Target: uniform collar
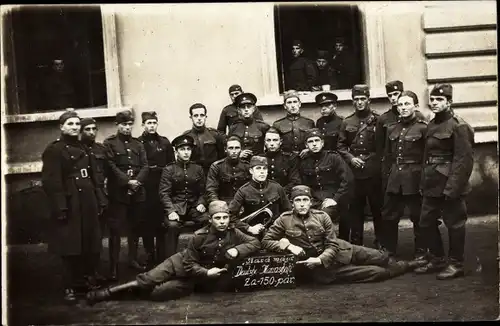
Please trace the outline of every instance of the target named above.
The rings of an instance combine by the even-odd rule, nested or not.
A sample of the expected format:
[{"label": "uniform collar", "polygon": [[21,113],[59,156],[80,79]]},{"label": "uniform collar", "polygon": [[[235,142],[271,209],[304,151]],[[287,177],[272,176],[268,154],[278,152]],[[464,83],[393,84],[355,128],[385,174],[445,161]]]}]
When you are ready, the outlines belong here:
[{"label": "uniform collar", "polygon": [[227,230],[225,231],[219,231],[212,225],[210,225],[209,229],[209,233],[214,235],[218,237],[218,238],[222,238],[225,237],[229,229],[229,226]]},{"label": "uniform collar", "polygon": [[397,117],[400,115],[398,110],[397,107],[398,106],[392,106],[390,110],[393,114]]},{"label": "uniform collar", "polygon": [[318,152],[316,153],[310,152],[310,156],[315,159],[320,159],[323,155],[325,151],[324,148],[322,149]]},{"label": "uniform collar", "polygon": [[158,133],[149,133],[145,131],[144,131],[142,135],[144,139],[149,140],[154,140],[158,139],[159,136]]},{"label": "uniform collar", "polygon": [[248,126],[252,124],[254,122],[254,118],[252,117],[248,117],[250,118],[241,118],[241,120],[243,123],[244,124]]},{"label": "uniform collar", "polygon": [[181,167],[189,166],[188,165],[192,162],[190,161],[185,162],[178,159],[176,159],[176,164]]},{"label": "uniform collar", "polygon": [[263,189],[268,186],[269,181],[267,179],[263,182],[258,182],[252,179],[250,182],[250,183],[254,188],[259,189]]},{"label": "uniform collar", "polygon": [[322,116],[322,117],[325,121],[329,122],[339,117],[338,116],[336,113],[336,111],[332,111],[332,113],[331,113],[327,116]]},{"label": "uniform collar", "polygon": [[240,159],[239,158],[235,159],[234,160],[228,157],[226,157],[226,161],[229,165],[234,166],[238,165],[240,163]]},{"label": "uniform collar", "polygon": [[362,119],[366,118],[370,116],[372,112],[370,108],[368,108],[362,111],[355,111],[355,115],[359,118]]},{"label": "uniform collar", "polygon": [[301,220],[307,220],[305,219],[309,218],[311,212],[310,209],[308,213],[304,215],[299,215],[294,209],[293,211],[293,215],[297,218]]},{"label": "uniform collar", "polygon": [[78,136],[72,136],[64,134],[61,134],[60,139],[61,140],[67,143],[74,144],[79,143]]},{"label": "uniform collar", "polygon": [[130,136],[132,135],[126,135],[119,133],[117,133],[117,138],[122,141],[130,141],[132,137]]},{"label": "uniform collar", "polygon": [[272,158],[278,156],[282,151],[283,150],[279,149],[278,150],[273,152],[271,151],[267,151],[265,152],[265,156],[268,157]]},{"label": "uniform collar", "polygon": [[91,140],[91,139],[85,137],[81,137],[81,143],[89,147],[91,147],[95,144],[95,140]]},{"label": "uniform collar", "polygon": [[435,114],[435,118],[433,119],[438,123],[443,122],[449,119],[454,115],[452,111],[451,110],[447,110],[447,111],[440,112]]},{"label": "uniform collar", "polygon": [[415,113],[414,116],[411,118],[407,120],[400,116],[398,120],[398,122],[406,126],[413,124],[416,121],[417,117]]},{"label": "uniform collar", "polygon": [[205,132],[206,131],[206,127],[205,126],[199,127],[197,127],[193,126],[192,131],[196,134],[201,134]]},{"label": "uniform collar", "polygon": [[299,119],[301,115],[300,116],[300,112],[297,114],[293,114],[287,113],[287,114],[286,118],[290,120],[295,121]]}]

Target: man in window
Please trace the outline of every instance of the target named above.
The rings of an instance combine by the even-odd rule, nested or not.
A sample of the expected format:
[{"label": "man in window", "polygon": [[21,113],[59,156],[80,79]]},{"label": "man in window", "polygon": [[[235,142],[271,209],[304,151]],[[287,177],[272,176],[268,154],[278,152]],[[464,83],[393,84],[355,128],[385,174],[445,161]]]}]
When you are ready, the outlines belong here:
[{"label": "man in window", "polygon": [[192,162],[191,160],[192,149],[195,145],[192,137],[188,135],[182,135],[175,138],[172,143],[175,149],[176,157],[176,161],[168,165],[163,169],[159,186],[159,195],[163,205],[165,213],[164,224],[166,228],[166,258],[177,252],[178,237],[182,227],[189,227],[195,229],[202,227],[207,220],[204,196],[205,188],[205,175],[201,166]]},{"label": "man in window", "polygon": [[350,205],[351,235],[351,243],[359,245],[363,245],[363,235],[365,215],[365,207],[367,197],[370,206],[374,224],[376,240],[374,245],[378,246],[378,242],[381,236],[381,209],[383,200],[381,192],[380,160],[376,152],[375,133],[377,120],[379,115],[371,110],[370,105],[370,92],[367,85],[355,85],[352,89],[352,96],[355,112],[344,119],[339,133],[338,150],[346,162],[351,165],[355,180],[355,185],[354,198]]},{"label": "man in window", "polygon": [[338,83],[338,89],[347,89],[351,88],[356,81],[355,78],[356,74],[357,64],[353,62],[353,57],[354,53],[347,48],[343,37],[337,37],[335,41],[334,51],[333,52],[331,65],[333,69],[336,74],[336,79]]},{"label": "man in window", "polygon": [[209,206],[209,225],[195,232],[194,237],[190,239],[188,247],[184,250],[171,256],[159,265],[145,273],[138,274],[135,280],[127,283],[96,291],[92,291],[87,294],[87,302],[93,304],[102,301],[119,299],[121,294],[135,290],[146,295],[148,299],[155,301],[165,301],[177,299],[190,294],[196,288],[205,292],[226,291],[234,290],[231,281],[232,277],[231,268],[238,261],[258,251],[261,246],[259,240],[244,233],[230,225],[230,219],[228,205],[222,201],[213,201]]},{"label": "man in window", "polygon": [[[473,157],[474,132],[471,126],[461,118],[455,114],[451,108],[452,100],[452,86],[448,84],[438,84],[430,91],[430,107],[435,116],[428,124],[424,156],[425,164],[420,188],[423,196],[422,210],[420,222],[421,231],[425,236],[431,257],[430,262],[425,266],[416,270],[419,274],[439,272],[436,279],[443,280],[464,276],[464,251],[467,215],[465,196],[470,190],[469,179],[472,172],[474,162]],[[448,230],[449,242],[449,248],[448,261],[446,262],[440,243],[440,235],[432,231],[441,215]]]},{"label": "man in window", "polygon": [[299,162],[299,158],[297,154],[282,151],[281,147],[282,145],[282,137],[280,131],[273,127],[266,132],[265,139],[266,155],[268,162],[268,178],[278,183],[283,187],[288,195],[293,186],[300,184],[300,176],[298,168]]},{"label": "man in window", "polygon": [[[237,96],[243,93],[243,91],[240,85],[235,84],[229,87],[229,95],[232,103],[223,108],[222,112],[221,112],[217,128],[217,130],[223,134],[226,134],[227,130],[225,129],[229,129],[234,122],[238,119],[239,113],[237,108],[234,102]],[[254,119],[263,120],[262,114],[256,106],[253,116]]]},{"label": "man in window", "polygon": [[397,261],[390,258],[386,252],[352,244],[336,237],[332,222],[328,215],[323,211],[312,209],[312,197],[310,188],[300,184],[292,189],[291,195],[293,210],[285,212],[277,218],[262,239],[262,247],[267,250],[280,253],[286,253],[290,252],[298,257],[296,276],[299,282],[316,282],[321,284],[340,283],[375,282],[395,277],[411,270],[418,266],[415,262]]},{"label": "man in window", "polygon": [[206,195],[208,203],[210,203],[215,200],[222,200],[228,203],[234,198],[234,196],[238,189],[250,179],[249,168],[248,164],[244,162],[240,159],[241,149],[241,140],[236,136],[230,136],[228,139],[225,147],[227,156],[219,161],[212,163],[207,176],[206,189]]},{"label": "man in window", "polygon": [[322,133],[319,129],[315,128],[309,131],[305,141],[308,148],[308,155],[301,159],[299,165],[300,177],[302,184],[311,188],[312,192],[312,204],[314,208],[322,210],[327,213],[334,222],[339,224],[339,235],[341,239],[349,240],[349,220],[348,207],[353,191],[353,177],[349,168],[342,158],[336,153],[324,150],[324,142]]},{"label": "man in window", "polygon": [[292,52],[293,58],[291,63],[287,71],[285,85],[286,89],[293,89],[299,91],[311,91],[314,82],[316,78],[316,71],[315,64],[309,59],[304,56],[304,51],[302,42],[298,40],[294,40],[292,43]]},{"label": "man in window", "polygon": [[224,135],[215,129],[206,126],[207,112],[206,106],[200,103],[195,103],[189,108],[190,118],[192,121],[192,128],[184,132],[183,135],[189,135],[194,139],[195,143],[192,154],[191,159],[193,162],[203,167],[205,175],[207,175],[211,164],[216,161],[225,157],[224,144],[225,139]]},{"label": "man in window", "polygon": [[279,119],[273,123],[273,127],[282,133],[282,140],[281,149],[285,152],[299,154],[305,147],[305,135],[309,129],[314,128],[314,120],[301,116],[300,112],[301,102],[298,93],[292,89],[283,94],[284,100],[283,106],[287,113],[285,117]]},{"label": "man in window", "polygon": [[271,127],[263,121],[254,118],[253,113],[255,112],[257,99],[255,95],[251,93],[242,93],[235,98],[235,104],[238,109],[240,117],[229,129],[229,136],[235,135],[242,140],[242,151],[241,155],[244,160],[248,162],[253,155],[257,155],[263,153],[264,149],[264,140],[265,132]]},{"label": "man in window", "polygon": [[72,107],[78,107],[77,99],[73,81],[70,73],[67,72],[64,61],[61,59],[53,59],[51,65],[51,69],[45,81],[42,86],[44,90],[45,100],[43,105],[51,110],[63,110]]},{"label": "man in window", "polygon": [[116,280],[117,276],[120,248],[120,233],[126,230],[128,242],[128,254],[129,266],[137,270],[144,270],[144,266],[138,262],[137,255],[139,236],[143,235],[144,221],[143,209],[146,196],[144,185],[148,174],[148,162],[144,147],[140,141],[132,136],[132,127],[135,119],[132,112],[127,110],[116,114],[117,133],[105,139],[103,143],[106,147],[106,154],[110,170],[107,183],[109,200],[110,202],[107,216],[110,235],[109,240],[111,278]]},{"label": "man in window", "polygon": [[156,112],[151,111],[141,113],[142,123],[144,131],[138,139],[143,145],[146,152],[149,168],[149,173],[145,183],[146,198],[145,207],[145,212],[148,217],[145,221],[145,235],[143,238],[143,244],[148,256],[147,266],[149,267],[156,262],[161,262],[166,258],[165,254],[164,231],[162,227],[163,217],[163,208],[159,196],[158,190],[162,171],[165,166],[175,160],[173,147],[168,138],[161,136],[157,133],[158,119]]},{"label": "man in window", "polygon": [[[269,222],[278,216],[283,212],[291,209],[290,203],[283,187],[276,182],[268,179],[268,163],[266,158],[261,156],[253,156],[250,161],[249,167],[249,171],[251,175],[251,180],[242,186],[236,193],[233,200],[229,203],[229,208],[232,219],[235,223],[236,227],[243,231],[253,235],[258,235],[266,229],[266,221]],[[267,205],[268,211],[257,215],[251,221],[243,222],[238,219],[253,213],[262,208]],[[254,224],[252,227],[248,224]]]},{"label": "man in window", "polygon": [[319,105],[320,109],[321,116],[316,122],[316,127],[322,132],[324,141],[324,150],[337,151],[337,145],[338,137],[343,118],[337,115],[336,111],[337,105],[337,101],[338,97],[334,94],[329,92],[325,92],[318,94],[315,98],[316,103]]},{"label": "man in window", "polygon": [[[327,51],[323,50],[318,50],[316,57],[316,77],[313,83],[312,91],[317,91],[334,89],[338,89],[338,85],[335,72],[328,61],[332,59]],[[322,89],[326,86],[327,89]]]}]

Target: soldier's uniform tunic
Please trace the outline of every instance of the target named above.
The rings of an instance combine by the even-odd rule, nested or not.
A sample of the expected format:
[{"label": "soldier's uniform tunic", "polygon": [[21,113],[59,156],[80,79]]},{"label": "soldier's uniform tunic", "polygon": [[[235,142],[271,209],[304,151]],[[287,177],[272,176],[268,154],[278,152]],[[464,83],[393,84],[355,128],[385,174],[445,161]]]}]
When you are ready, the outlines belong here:
[{"label": "soldier's uniform tunic", "polygon": [[289,194],[292,187],[301,183],[299,171],[299,159],[298,155],[291,153],[283,152],[282,149],[274,152],[268,151],[264,154],[267,158],[268,166],[268,179],[274,181],[278,183],[284,188],[286,193]]},{"label": "soldier's uniform tunic", "polygon": [[316,72],[315,63],[305,57],[301,56],[297,58],[294,58],[288,69],[287,73],[285,76],[285,81],[286,89],[292,89],[298,91],[311,91],[316,78]]},{"label": "soldier's uniform tunic", "polygon": [[212,164],[208,173],[206,185],[206,194],[207,202],[209,203],[215,200],[222,200],[229,204],[234,197],[238,189],[250,179],[249,168],[248,164],[239,159],[233,160],[227,157],[218,161],[217,161]]},{"label": "soldier's uniform tunic", "polygon": [[184,132],[183,135],[188,135],[193,137],[196,146],[193,149],[191,161],[203,167],[205,175],[207,175],[211,164],[216,161],[225,157],[224,140],[224,134],[219,133],[217,130],[209,127],[205,127],[201,128],[193,128]]},{"label": "soldier's uniform tunic", "polygon": [[337,151],[337,147],[338,137],[343,120],[343,118],[338,115],[333,111],[332,114],[328,116],[323,116],[318,119],[316,123],[316,127],[322,132],[324,141],[324,145],[323,150]]},{"label": "soldier's uniform tunic", "polygon": [[242,150],[252,150],[254,155],[260,154],[264,152],[264,144],[265,134],[270,127],[268,124],[263,121],[251,118],[247,119],[239,119],[230,127],[229,131],[228,136],[237,136],[241,139],[242,143]]},{"label": "soldier's uniform tunic", "polygon": [[[220,133],[225,134],[235,122],[239,119],[239,115],[237,107],[233,104],[228,105],[222,109],[219,120],[218,124],[217,129]],[[263,120],[262,114],[257,107],[256,107],[252,117],[257,120]]]},{"label": "soldier's uniform tunic", "polygon": [[272,127],[276,128],[281,134],[282,140],[281,151],[298,154],[305,148],[305,136],[308,130],[314,127],[314,120],[304,117],[299,114],[295,115],[287,114],[287,116],[282,118],[278,120],[273,123]]}]

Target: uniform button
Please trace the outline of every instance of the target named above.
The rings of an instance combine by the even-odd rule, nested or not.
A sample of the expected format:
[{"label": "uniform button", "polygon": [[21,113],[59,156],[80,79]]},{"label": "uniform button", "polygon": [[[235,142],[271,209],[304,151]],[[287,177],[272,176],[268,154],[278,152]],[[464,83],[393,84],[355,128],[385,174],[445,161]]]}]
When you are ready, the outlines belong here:
[{"label": "uniform button", "polygon": [[130,151],[130,149],[127,149],[127,151]]},{"label": "uniform button", "polygon": [[363,135],[360,135],[360,138],[363,138]]},{"label": "uniform button", "polygon": [[399,169],[400,170],[402,170],[401,166]]},{"label": "uniform button", "polygon": [[363,144],[362,140],[360,143],[361,144]]},{"label": "uniform button", "polygon": [[71,156],[72,160],[74,157],[75,156]]},{"label": "uniform button", "polygon": [[399,147],[400,151],[402,148],[403,147]]},{"label": "uniform button", "polygon": [[128,158],[131,159],[130,155]]},{"label": "uniform button", "polygon": [[402,131],[403,129],[403,131],[407,129],[403,128]]},{"label": "uniform button", "polygon": [[76,180],[79,180],[78,176],[77,178],[76,176]]},{"label": "uniform button", "polygon": [[271,165],[271,168],[274,168],[274,165]]},{"label": "uniform button", "polygon": [[79,192],[83,191],[81,190],[83,189],[78,189]]}]

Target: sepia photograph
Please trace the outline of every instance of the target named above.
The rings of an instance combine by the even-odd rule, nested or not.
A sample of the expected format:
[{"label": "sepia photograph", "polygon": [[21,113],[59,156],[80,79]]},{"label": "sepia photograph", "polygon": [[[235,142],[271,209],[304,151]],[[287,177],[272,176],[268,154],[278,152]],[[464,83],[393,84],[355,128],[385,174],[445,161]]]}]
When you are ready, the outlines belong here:
[{"label": "sepia photograph", "polygon": [[1,137],[2,203],[1,207],[2,325],[224,324],[491,321],[500,320],[499,241],[497,6],[495,0],[469,1],[376,1],[1,5],[2,86]]}]

